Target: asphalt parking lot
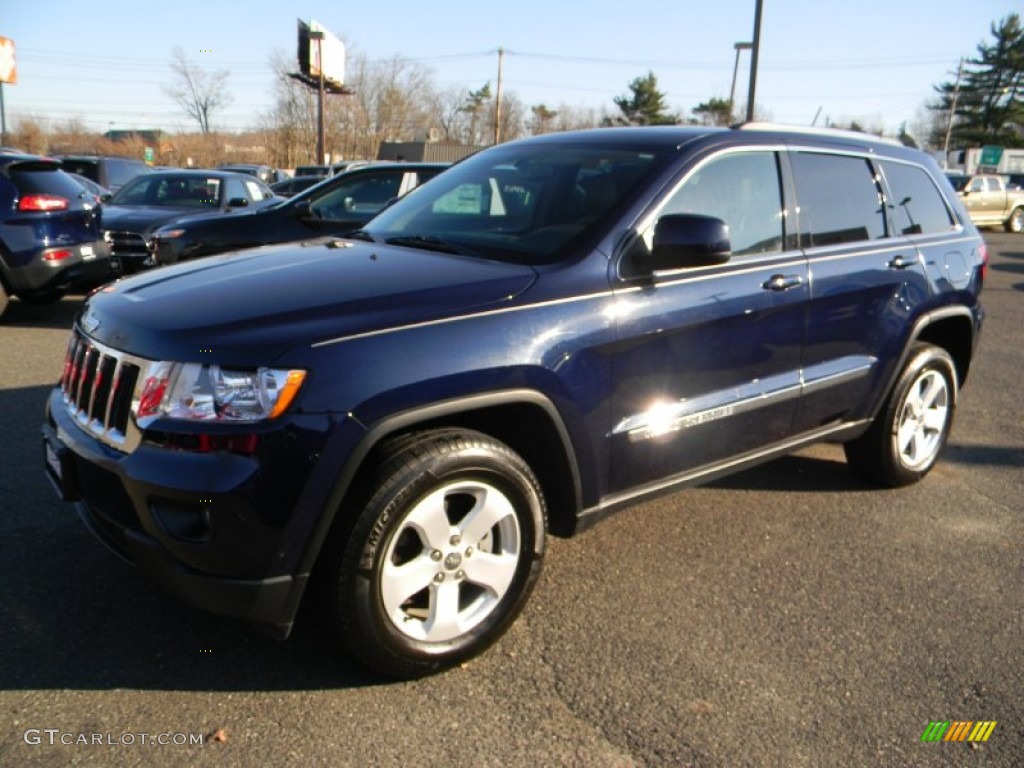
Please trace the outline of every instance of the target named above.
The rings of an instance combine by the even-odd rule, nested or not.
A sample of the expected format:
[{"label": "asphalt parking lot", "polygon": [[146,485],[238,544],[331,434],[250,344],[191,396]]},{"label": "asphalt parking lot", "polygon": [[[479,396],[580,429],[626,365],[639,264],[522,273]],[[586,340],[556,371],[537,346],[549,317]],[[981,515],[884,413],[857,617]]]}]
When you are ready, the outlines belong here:
[{"label": "asphalt parking lot", "polygon": [[[551,540],[542,581],[520,620],[490,652],[462,667],[423,681],[396,683],[372,677],[333,651],[313,618],[305,615],[292,639],[281,645],[236,622],[200,613],[177,603],[108,554],[54,495],[43,473],[39,431],[46,392],[56,379],[79,296],[49,308],[11,304],[0,332],[0,765],[321,765],[840,766],[1024,766],[1024,408],[1021,403],[1024,362],[1024,236],[987,233],[992,262],[984,298],[988,313],[981,349],[963,395],[946,457],[923,483],[898,491],[876,491],[848,473],[838,446],[820,446],[734,477],[629,509],[575,540]],[[996,721],[985,743],[922,742],[931,721]]]}]

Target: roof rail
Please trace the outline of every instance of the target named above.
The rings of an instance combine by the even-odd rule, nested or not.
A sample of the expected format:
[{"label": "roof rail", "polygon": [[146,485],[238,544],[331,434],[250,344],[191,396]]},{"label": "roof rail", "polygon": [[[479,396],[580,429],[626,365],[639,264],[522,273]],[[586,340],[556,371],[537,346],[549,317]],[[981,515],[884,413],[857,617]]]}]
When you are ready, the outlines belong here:
[{"label": "roof rail", "polygon": [[878,136],[874,134],[844,129],[816,127],[753,121],[735,124],[733,128],[743,130],[765,131],[799,133],[806,133],[823,136],[832,136],[865,141],[875,141],[898,146],[902,146],[901,142],[894,138]]}]

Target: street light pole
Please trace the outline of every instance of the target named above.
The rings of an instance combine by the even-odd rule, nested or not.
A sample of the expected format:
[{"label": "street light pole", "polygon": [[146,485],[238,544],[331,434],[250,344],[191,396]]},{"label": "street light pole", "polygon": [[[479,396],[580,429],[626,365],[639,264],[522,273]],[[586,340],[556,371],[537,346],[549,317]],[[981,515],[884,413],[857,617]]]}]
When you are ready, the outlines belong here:
[{"label": "street light pole", "polygon": [[730,91],[729,104],[729,122],[733,123],[734,103],[740,53],[743,50],[748,50],[752,47],[752,43],[748,42],[734,42],[735,54],[734,69],[732,77],[732,83]]},{"label": "street light pole", "polygon": [[760,43],[760,36],[762,12],[762,0],[756,0],[754,31],[750,72],[748,100],[746,114],[746,121],[753,123],[756,91],[756,82]]}]

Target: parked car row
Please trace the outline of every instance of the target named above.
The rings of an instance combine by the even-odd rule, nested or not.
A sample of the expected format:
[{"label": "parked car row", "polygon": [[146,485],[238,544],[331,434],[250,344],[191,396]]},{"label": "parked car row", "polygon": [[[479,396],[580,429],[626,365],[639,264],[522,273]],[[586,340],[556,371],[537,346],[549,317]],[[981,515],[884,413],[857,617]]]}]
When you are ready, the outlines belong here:
[{"label": "parked car row", "polygon": [[148,268],[225,251],[325,235],[339,235],[361,227],[390,202],[441,172],[447,164],[431,163],[356,164],[352,169],[323,178],[315,176],[304,190],[291,198],[276,194],[256,173],[243,173],[241,168],[230,170],[153,169],[129,158],[83,156],[46,158],[11,152],[4,154],[0,198],[0,315],[12,295],[31,302],[55,301],[73,287],[91,287],[112,278]]}]

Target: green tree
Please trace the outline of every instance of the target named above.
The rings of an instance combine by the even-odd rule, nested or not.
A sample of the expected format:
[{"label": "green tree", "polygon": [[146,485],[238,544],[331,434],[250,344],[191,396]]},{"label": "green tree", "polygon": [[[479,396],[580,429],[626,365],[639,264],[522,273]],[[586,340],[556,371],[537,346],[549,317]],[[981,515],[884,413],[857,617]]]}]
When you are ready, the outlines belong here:
[{"label": "green tree", "polygon": [[665,101],[665,95],[657,89],[657,80],[652,71],[645,76],[634,79],[629,85],[630,94],[615,97],[613,101],[623,114],[607,120],[610,124],[631,125],[653,125],[674,124],[679,121],[678,115],[668,113]]},{"label": "green tree", "polygon": [[710,98],[709,100],[698,105],[692,109],[693,113],[702,124],[718,126],[726,126],[732,123],[732,106],[728,99]]},{"label": "green tree", "polygon": [[951,146],[970,146],[993,144],[1013,147],[1024,146],[1024,34],[1019,15],[1014,13],[991,25],[990,32],[994,39],[991,43],[979,42],[977,58],[966,59],[958,93],[955,82],[945,82],[935,87],[940,99],[931,108],[949,115],[956,94]]},{"label": "green tree", "polygon": [[469,92],[462,110],[470,115],[470,121],[468,143],[473,144],[482,143],[478,128],[479,119],[485,112],[486,108],[492,97],[489,81],[479,90]]}]

